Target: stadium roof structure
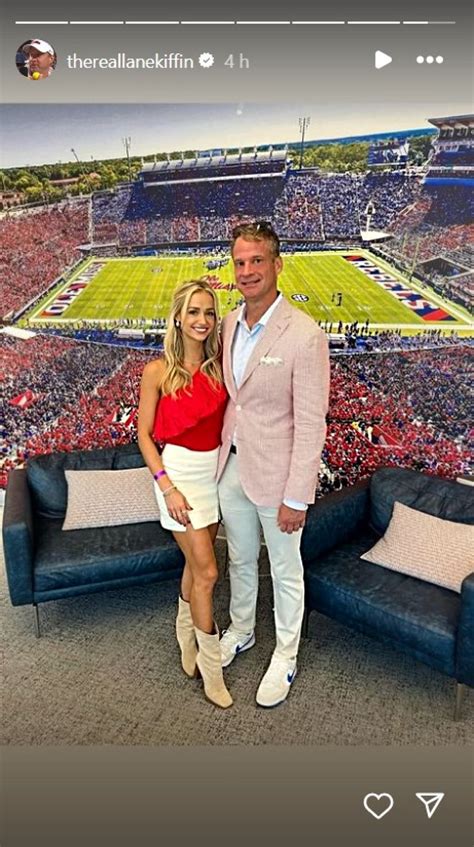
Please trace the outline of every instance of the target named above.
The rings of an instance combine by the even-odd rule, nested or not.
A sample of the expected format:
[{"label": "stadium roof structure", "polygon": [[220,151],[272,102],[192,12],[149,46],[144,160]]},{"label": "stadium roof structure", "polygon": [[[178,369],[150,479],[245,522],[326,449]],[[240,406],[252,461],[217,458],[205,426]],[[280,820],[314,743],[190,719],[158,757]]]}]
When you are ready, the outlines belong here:
[{"label": "stadium roof structure", "polygon": [[427,120],[437,128],[448,127],[467,127],[474,126],[474,114],[469,115],[464,115],[452,116],[437,118],[430,118]]},{"label": "stadium roof structure", "polygon": [[430,119],[431,123],[438,128],[438,135],[432,145],[433,151],[428,161],[428,170],[424,184],[433,185],[441,184],[446,185],[472,185],[474,174],[474,114],[469,115],[456,115]]},{"label": "stadium roof structure", "polygon": [[256,151],[249,153],[228,154],[224,152],[217,155],[210,154],[206,156],[198,155],[193,158],[168,160],[150,163],[145,163],[141,169],[141,173],[151,173],[169,172],[173,171],[214,167],[222,167],[236,165],[257,163],[261,164],[273,162],[286,162],[287,150],[275,150],[271,148],[269,150],[263,151]]},{"label": "stadium roof structure", "polygon": [[211,152],[207,154],[196,153],[194,158],[169,159],[151,163],[144,163],[139,175],[145,187],[151,186],[193,182],[202,182],[259,177],[272,177],[281,176],[285,173],[287,162],[287,149],[276,150],[271,147],[264,151],[255,150],[249,153],[234,153],[230,154],[225,151]]}]

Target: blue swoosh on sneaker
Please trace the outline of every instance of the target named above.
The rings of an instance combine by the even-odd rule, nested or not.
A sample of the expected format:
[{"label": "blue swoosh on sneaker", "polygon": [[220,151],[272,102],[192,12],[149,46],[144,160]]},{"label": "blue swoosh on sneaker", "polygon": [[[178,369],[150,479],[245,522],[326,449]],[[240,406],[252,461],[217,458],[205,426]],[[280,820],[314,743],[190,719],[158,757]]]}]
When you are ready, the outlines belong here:
[{"label": "blue swoosh on sneaker", "polygon": [[287,678],[287,682],[291,685],[296,675],[296,668],[290,673],[288,673]]},{"label": "blue swoosh on sneaker", "polygon": [[237,644],[235,649],[235,653],[236,655],[242,651],[243,650],[244,650],[247,645],[252,640],[253,634],[247,638],[247,640],[240,644]]}]

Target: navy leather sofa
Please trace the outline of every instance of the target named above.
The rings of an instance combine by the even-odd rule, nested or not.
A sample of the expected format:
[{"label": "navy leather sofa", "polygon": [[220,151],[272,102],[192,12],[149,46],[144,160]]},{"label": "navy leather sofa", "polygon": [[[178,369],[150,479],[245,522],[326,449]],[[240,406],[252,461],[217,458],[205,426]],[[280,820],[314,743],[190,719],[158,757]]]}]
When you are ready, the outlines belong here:
[{"label": "navy leather sofa", "polygon": [[137,446],[132,444],[121,447],[53,454],[36,457],[29,461],[26,469],[16,470],[9,475],[4,508],[3,535],[7,577],[11,601],[14,606],[32,604],[35,614],[36,635],[40,635],[38,603],[114,588],[135,586],[180,577],[185,561],[171,534],[161,528],[159,521],[94,529],[61,531],[68,497],[64,470],[121,469],[141,467],[145,464]]},{"label": "navy leather sofa", "polygon": [[315,610],[359,631],[389,644],[453,678],[457,682],[455,717],[459,714],[464,685],[474,686],[474,572],[464,579],[461,594],[384,568],[359,559],[384,533],[390,520],[395,501],[435,516],[456,522],[474,524],[474,487],[409,470],[396,468],[381,468],[370,479],[325,497],[309,509],[302,541],[302,555],[305,571],[307,613],[305,623],[306,629],[309,612]]}]

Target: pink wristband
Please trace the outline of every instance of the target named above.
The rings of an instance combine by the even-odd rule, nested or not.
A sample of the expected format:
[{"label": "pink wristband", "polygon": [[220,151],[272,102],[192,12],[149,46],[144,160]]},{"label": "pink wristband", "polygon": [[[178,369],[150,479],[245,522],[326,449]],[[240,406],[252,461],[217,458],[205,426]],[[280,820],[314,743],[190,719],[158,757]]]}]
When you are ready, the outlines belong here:
[{"label": "pink wristband", "polygon": [[153,477],[156,482],[157,481],[163,476],[167,475],[167,472],[163,469],[153,474]]}]

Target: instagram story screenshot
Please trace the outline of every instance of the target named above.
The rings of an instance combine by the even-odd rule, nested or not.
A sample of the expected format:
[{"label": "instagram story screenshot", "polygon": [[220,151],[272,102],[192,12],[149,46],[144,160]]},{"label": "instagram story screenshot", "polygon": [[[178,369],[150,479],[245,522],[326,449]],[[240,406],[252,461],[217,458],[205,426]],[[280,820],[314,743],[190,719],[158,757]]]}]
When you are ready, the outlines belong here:
[{"label": "instagram story screenshot", "polygon": [[4,847],[221,844],[393,847],[472,847],[474,704],[474,210],[474,134],[472,12],[465,0],[256,3],[129,3],[7,2],[3,5],[0,68],[0,344],[2,367],[0,607],[2,648],[0,843]]}]

